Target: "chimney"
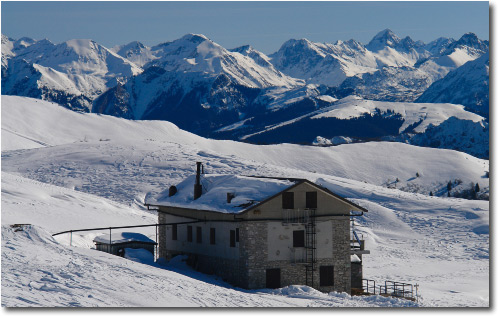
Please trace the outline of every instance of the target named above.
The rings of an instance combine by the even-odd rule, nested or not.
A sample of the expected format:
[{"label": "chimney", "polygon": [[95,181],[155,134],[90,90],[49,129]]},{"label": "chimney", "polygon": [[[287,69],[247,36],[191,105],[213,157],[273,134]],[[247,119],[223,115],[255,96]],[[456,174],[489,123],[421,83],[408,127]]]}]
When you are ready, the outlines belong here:
[{"label": "chimney", "polygon": [[194,187],[194,200],[198,199],[202,194],[202,186],[200,183],[200,176],[202,163],[200,162],[196,162],[197,167],[196,174],[196,179]]},{"label": "chimney", "polygon": [[231,203],[231,201],[235,196],[235,194],[230,192],[227,192],[227,203]]}]

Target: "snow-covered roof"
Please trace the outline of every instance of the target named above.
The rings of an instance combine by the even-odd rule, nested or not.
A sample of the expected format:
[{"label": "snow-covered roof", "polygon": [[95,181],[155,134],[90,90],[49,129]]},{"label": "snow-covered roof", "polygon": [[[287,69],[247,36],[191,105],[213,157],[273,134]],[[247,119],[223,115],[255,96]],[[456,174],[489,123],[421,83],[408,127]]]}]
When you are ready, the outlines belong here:
[{"label": "snow-covered roof", "polygon": [[[147,196],[144,203],[152,205],[170,206],[215,211],[225,213],[238,213],[286,189],[295,184],[294,181],[270,178],[261,178],[232,175],[222,175],[210,174],[201,176],[201,183],[203,187],[203,195],[194,201],[193,196],[195,180],[195,175],[189,177],[176,186],[178,191],[174,196],[169,197],[169,188],[162,192],[156,196]],[[232,193],[234,196],[230,203],[227,202],[227,193]]]},{"label": "snow-covered roof", "polygon": [[110,239],[113,245],[114,244],[129,242],[142,242],[155,243],[155,241],[142,234],[138,233],[128,232],[122,232],[120,233],[115,233],[110,235],[112,236],[109,236],[109,234],[98,236],[93,240],[94,242],[103,243],[109,244]]}]

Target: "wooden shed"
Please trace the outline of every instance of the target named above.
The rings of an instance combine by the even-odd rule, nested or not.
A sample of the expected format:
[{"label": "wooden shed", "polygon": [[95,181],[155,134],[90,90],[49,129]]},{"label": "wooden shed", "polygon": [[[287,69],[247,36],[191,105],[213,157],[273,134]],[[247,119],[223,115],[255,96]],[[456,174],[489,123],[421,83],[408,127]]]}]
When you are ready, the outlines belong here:
[{"label": "wooden shed", "polygon": [[150,252],[154,255],[154,249],[157,243],[143,234],[130,232],[121,232],[123,233],[108,234],[99,236],[94,239],[94,243],[96,244],[96,250],[102,251],[116,255],[124,257],[126,247],[127,248],[138,249],[143,248]]}]

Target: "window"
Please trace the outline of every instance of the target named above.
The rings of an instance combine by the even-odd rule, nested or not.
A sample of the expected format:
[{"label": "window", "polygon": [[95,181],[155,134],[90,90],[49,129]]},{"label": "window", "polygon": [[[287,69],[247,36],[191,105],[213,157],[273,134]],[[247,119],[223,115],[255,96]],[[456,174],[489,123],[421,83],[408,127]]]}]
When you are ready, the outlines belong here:
[{"label": "window", "polygon": [[235,239],[236,242],[239,242],[239,228],[236,228],[236,232]]},{"label": "window", "polygon": [[299,230],[297,231],[293,231],[293,247],[304,247],[305,245],[305,231],[303,230]]},{"label": "window", "polygon": [[230,230],[230,247],[235,247],[235,230]]},{"label": "window", "polygon": [[294,209],[294,192],[283,192],[282,197],[282,208],[285,209]]},{"label": "window", "polygon": [[193,235],[192,226],[187,226],[187,240],[188,242],[192,242],[193,240]]},{"label": "window", "polygon": [[177,240],[177,226],[178,225],[174,224],[172,226],[172,240]]},{"label": "window", "polygon": [[197,227],[196,232],[196,242],[198,243],[202,243],[202,229],[201,227]]},{"label": "window", "polygon": [[266,288],[279,288],[281,287],[280,276],[280,269],[278,268],[274,269],[266,269]]},{"label": "window", "polygon": [[320,266],[320,286],[333,286],[334,284],[334,267],[332,266]]},{"label": "window", "polygon": [[210,228],[210,244],[213,245],[215,244],[215,228]]},{"label": "window", "polygon": [[317,193],[316,191],[314,192],[306,192],[306,208],[310,208],[315,209],[317,208]]}]

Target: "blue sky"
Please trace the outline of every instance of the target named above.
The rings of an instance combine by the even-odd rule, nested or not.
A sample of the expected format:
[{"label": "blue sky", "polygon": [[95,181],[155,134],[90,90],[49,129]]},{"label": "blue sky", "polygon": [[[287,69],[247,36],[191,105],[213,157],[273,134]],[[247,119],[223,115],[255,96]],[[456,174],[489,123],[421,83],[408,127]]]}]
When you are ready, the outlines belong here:
[{"label": "blue sky", "polygon": [[176,39],[188,33],[201,33],[228,49],[248,44],[267,54],[275,51],[288,39],[306,38],[313,41],[333,43],[337,40],[355,39],[366,44],[379,31],[390,27],[400,38],[408,35],[414,39],[428,42],[442,36],[457,38],[467,32],[475,32],[480,39],[489,39],[489,3],[485,1],[475,2],[263,2],[37,2],[1,2],[1,33],[16,39],[25,36],[37,39],[47,38],[55,43],[77,38],[90,38],[107,47],[138,40],[149,46]]}]

